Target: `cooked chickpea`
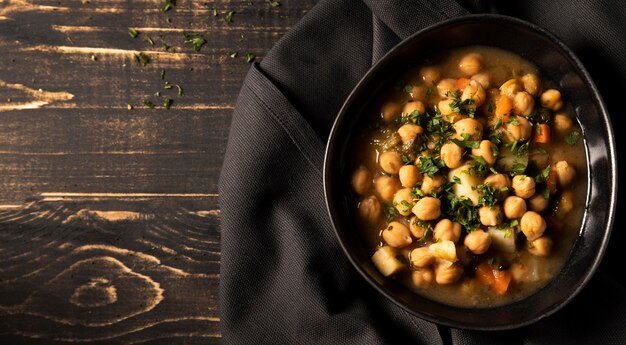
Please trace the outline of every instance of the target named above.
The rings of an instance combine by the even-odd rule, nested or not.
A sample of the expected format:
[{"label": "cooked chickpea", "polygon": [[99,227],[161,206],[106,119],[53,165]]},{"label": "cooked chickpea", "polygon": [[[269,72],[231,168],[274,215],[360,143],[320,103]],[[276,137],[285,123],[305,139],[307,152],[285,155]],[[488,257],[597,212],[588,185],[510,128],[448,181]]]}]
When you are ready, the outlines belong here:
[{"label": "cooked chickpea", "polygon": [[467,118],[459,121],[454,124],[455,132],[456,130],[456,135],[458,139],[463,140],[463,135],[469,135],[468,140],[472,140],[474,141],[482,139],[483,130],[483,126],[481,122],[475,119],[471,118]]},{"label": "cooked chickpea", "polygon": [[480,229],[478,229],[471,232],[465,237],[464,241],[464,245],[474,254],[479,255],[484,253],[488,250],[490,246],[492,241],[491,237],[488,233]]},{"label": "cooked chickpea", "polygon": [[528,209],[532,211],[534,211],[540,213],[544,211],[548,208],[549,204],[549,199],[546,199],[542,194],[538,193],[537,193],[530,198],[526,200],[528,205]]},{"label": "cooked chickpea", "polygon": [[469,53],[462,57],[459,63],[459,70],[467,76],[473,75],[479,72],[483,67],[483,58],[480,54],[476,53]]},{"label": "cooked chickpea", "polygon": [[426,268],[421,269],[413,270],[411,274],[411,278],[412,282],[416,287],[420,288],[424,288],[432,284],[434,277],[433,270]]},{"label": "cooked chickpea", "polygon": [[455,113],[450,105],[451,101],[452,100],[446,98],[438,102],[438,108],[442,115],[443,116],[449,116],[455,114]]},{"label": "cooked chickpea", "polygon": [[461,100],[464,101],[469,99],[473,100],[473,108],[481,106],[484,102],[486,98],[486,93],[484,89],[480,83],[474,80],[471,80],[467,87],[466,86],[461,96]]},{"label": "cooked chickpea", "polygon": [[449,96],[450,94],[456,90],[456,79],[447,78],[446,79],[442,79],[437,85],[437,91],[440,97],[444,98]]},{"label": "cooked chickpea", "polygon": [[511,186],[511,181],[509,177],[507,175],[503,174],[492,174],[494,175],[489,175],[484,181],[485,184],[493,187],[497,189],[498,190],[502,191],[506,188],[510,188]]},{"label": "cooked chickpea", "polygon": [[522,76],[521,80],[525,91],[529,93],[529,94],[533,96],[537,96],[539,93],[541,86],[541,82],[539,78],[536,74],[530,73],[523,76]]},{"label": "cooked chickpea", "polygon": [[548,89],[541,94],[540,99],[542,106],[549,109],[553,111],[559,111],[563,106],[563,102],[561,99],[561,94],[558,90],[552,89]]},{"label": "cooked chickpea", "polygon": [[411,192],[411,188],[404,188],[397,191],[394,196],[393,200],[393,204],[400,215],[407,216],[411,214],[411,210],[413,206],[413,200],[414,196]]},{"label": "cooked chickpea", "polygon": [[567,115],[563,113],[558,113],[554,115],[552,128],[553,128],[555,133],[559,136],[563,136],[571,132],[573,128],[573,122],[571,118]]},{"label": "cooked chickpea", "polygon": [[397,132],[401,139],[403,144],[406,144],[411,142],[414,141],[417,136],[418,135],[423,133],[423,128],[420,126],[413,124],[405,124],[398,129]]},{"label": "cooked chickpea", "polygon": [[402,110],[402,106],[399,104],[395,102],[387,102],[382,105],[380,114],[383,121],[383,122],[388,123],[393,121],[400,115]]},{"label": "cooked chickpea", "polygon": [[452,284],[459,280],[463,272],[463,268],[459,265],[454,264],[444,261],[439,261],[434,264],[435,280],[440,285]]},{"label": "cooked chickpea", "polygon": [[518,115],[527,116],[531,114],[534,107],[534,99],[527,91],[522,91],[515,94],[513,101],[514,105],[514,113]]},{"label": "cooked chickpea", "polygon": [[399,179],[403,187],[412,188],[419,182],[423,179],[416,165],[405,165],[400,168],[399,173]]},{"label": "cooked chickpea", "polygon": [[413,112],[417,111],[417,113],[422,114],[425,112],[425,108],[424,104],[420,101],[410,101],[405,104],[402,111],[402,116],[408,116],[412,114]]},{"label": "cooked chickpea", "polygon": [[392,201],[395,194],[400,188],[400,181],[396,178],[383,175],[376,178],[374,182],[375,188],[382,200],[389,202]]},{"label": "cooked chickpea", "polygon": [[460,238],[462,229],[460,224],[444,218],[438,222],[435,226],[433,233],[433,238],[437,241],[445,241],[443,240],[451,241],[456,243]]},{"label": "cooked chickpea", "polygon": [[401,248],[406,246],[412,243],[412,238],[409,229],[403,224],[399,222],[393,221],[383,230],[382,235],[383,239],[389,246],[397,248]]},{"label": "cooked chickpea", "polygon": [[483,206],[478,209],[478,213],[481,224],[485,226],[496,226],[500,224],[503,219],[502,209],[498,204],[493,206]]},{"label": "cooked chickpea", "polygon": [[369,196],[359,202],[358,207],[358,211],[360,219],[369,224],[373,225],[377,224],[380,220],[382,215],[382,207],[380,201],[374,196]]},{"label": "cooked chickpea", "polygon": [[439,199],[431,197],[424,197],[417,202],[413,208],[412,211],[418,219],[423,220],[433,220],[438,218],[441,214],[440,205],[441,207],[441,202]]},{"label": "cooked chickpea", "polygon": [[559,186],[563,188],[568,187],[574,180],[576,176],[576,171],[574,167],[570,165],[567,161],[559,161],[554,165],[554,169],[557,175],[557,181]]},{"label": "cooked chickpea", "polygon": [[566,191],[561,194],[561,195],[558,201],[557,208],[558,215],[562,217],[568,214],[573,210],[574,206],[574,197],[571,191]]},{"label": "cooked chickpea", "polygon": [[522,217],[520,221],[520,227],[522,231],[525,235],[528,240],[532,241],[542,236],[547,226],[545,221],[543,217],[539,214],[533,211],[527,211]]},{"label": "cooked chickpea", "polygon": [[426,84],[427,85],[432,85],[433,83],[437,83],[441,77],[441,74],[438,68],[431,66],[427,66],[422,68],[421,68],[419,72],[420,77]]},{"label": "cooked chickpea", "polygon": [[515,195],[524,199],[528,199],[535,194],[535,188],[536,184],[534,178],[524,175],[518,175],[513,178],[512,183],[512,187],[514,191]]},{"label": "cooked chickpea", "polygon": [[516,196],[510,196],[505,199],[503,204],[504,212],[505,216],[509,219],[516,219],[522,217],[527,210],[526,202],[523,198]]},{"label": "cooked chickpea", "polygon": [[517,116],[512,117],[513,121],[509,120],[508,122],[503,125],[504,131],[504,141],[508,143],[508,142],[521,141],[527,140],[531,135],[532,131],[532,127],[529,121],[524,117],[515,115]]},{"label": "cooked chickpea", "polygon": [[440,154],[441,158],[446,166],[449,168],[456,168],[462,165],[463,153],[464,149],[454,143],[450,142],[445,144],[441,146]]},{"label": "cooked chickpea", "polygon": [[420,101],[424,101],[427,97],[428,92],[428,88],[422,85],[418,85],[420,86],[413,86],[410,93],[411,99]]},{"label": "cooked chickpea", "polygon": [[517,92],[522,91],[523,86],[522,85],[519,80],[515,79],[510,79],[505,82],[501,85],[499,89],[502,96],[503,95],[509,97],[513,97]]},{"label": "cooked chickpea", "polygon": [[398,152],[392,151],[388,151],[383,153],[379,156],[379,164],[384,172],[391,174],[397,174],[399,170],[403,165],[402,161],[401,156]]},{"label": "cooked chickpea", "polygon": [[528,244],[528,251],[532,254],[536,256],[540,256],[544,257],[549,255],[551,251],[553,244],[553,240],[546,236],[542,236],[532,241],[528,241],[527,246]]},{"label": "cooked chickpea", "polygon": [[471,150],[472,155],[482,157],[489,165],[493,165],[496,161],[496,156],[495,158],[494,151],[498,149],[495,144],[489,140],[482,140],[479,145],[479,147]]},{"label": "cooked chickpea", "polygon": [[435,175],[432,177],[424,176],[422,184],[420,190],[426,194],[430,194],[441,191],[441,190],[447,181],[443,176],[439,175]]},{"label": "cooked chickpea", "polygon": [[417,267],[422,268],[427,267],[431,265],[435,262],[435,258],[432,254],[428,247],[419,247],[410,252],[410,260],[413,267]]},{"label": "cooked chickpea", "polygon": [[409,221],[409,229],[412,235],[417,238],[420,239],[424,237],[426,233],[426,229],[418,224],[417,219],[414,215]]},{"label": "cooked chickpea", "polygon": [[361,165],[358,169],[356,169],[352,176],[351,182],[354,190],[357,194],[363,195],[367,193],[370,189],[372,185],[372,175],[368,169]]},{"label": "cooked chickpea", "polygon": [[491,78],[489,74],[484,72],[482,73],[478,73],[472,76],[471,79],[477,81],[484,89],[488,89],[491,84]]}]

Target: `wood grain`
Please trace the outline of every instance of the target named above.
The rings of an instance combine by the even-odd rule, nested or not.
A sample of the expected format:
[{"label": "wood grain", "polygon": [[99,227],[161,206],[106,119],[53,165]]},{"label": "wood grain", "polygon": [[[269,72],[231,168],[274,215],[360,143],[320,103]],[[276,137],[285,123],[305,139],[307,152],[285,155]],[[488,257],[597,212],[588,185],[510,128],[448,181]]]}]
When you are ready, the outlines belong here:
[{"label": "wood grain", "polygon": [[[15,344],[115,343],[134,344],[200,344],[220,343],[218,299],[220,255],[219,216],[217,184],[234,102],[249,65],[243,56],[250,51],[260,60],[270,47],[314,5],[313,0],[283,1],[279,8],[262,1],[224,1],[206,2],[178,0],[173,9],[164,13],[159,10],[165,1],[94,0],[90,1],[0,0],[0,192],[0,343]],[[185,34],[204,38],[208,42],[197,52],[187,43]],[[142,52],[151,59],[144,67],[134,62],[134,56]],[[170,110],[161,106],[165,97],[174,100]],[[166,88],[166,83],[181,85],[185,96],[180,96],[176,87]],[[231,24],[224,20],[227,11],[235,11]],[[149,99],[158,106],[151,110],[141,102]],[[129,35],[130,28],[140,32],[135,39]],[[228,56],[230,50],[239,52],[235,59]]]}]

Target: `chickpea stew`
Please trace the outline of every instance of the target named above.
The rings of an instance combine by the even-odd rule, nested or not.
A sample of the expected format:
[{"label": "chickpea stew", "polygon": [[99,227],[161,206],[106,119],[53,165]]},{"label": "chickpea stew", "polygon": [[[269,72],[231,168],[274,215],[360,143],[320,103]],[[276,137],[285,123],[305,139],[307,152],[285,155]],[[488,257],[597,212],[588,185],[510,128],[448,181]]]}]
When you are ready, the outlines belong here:
[{"label": "chickpea stew", "polygon": [[506,304],[525,297],[541,288],[555,275],[566,261],[581,224],[586,192],[586,162],[581,133],[565,96],[547,80],[542,80],[536,67],[516,54],[492,47],[475,46],[453,50],[428,58],[378,95],[369,110],[368,123],[352,135],[350,149],[353,153],[351,187],[359,230],[372,253],[373,264],[385,276],[399,281],[417,293],[445,304],[470,307],[488,307]]}]

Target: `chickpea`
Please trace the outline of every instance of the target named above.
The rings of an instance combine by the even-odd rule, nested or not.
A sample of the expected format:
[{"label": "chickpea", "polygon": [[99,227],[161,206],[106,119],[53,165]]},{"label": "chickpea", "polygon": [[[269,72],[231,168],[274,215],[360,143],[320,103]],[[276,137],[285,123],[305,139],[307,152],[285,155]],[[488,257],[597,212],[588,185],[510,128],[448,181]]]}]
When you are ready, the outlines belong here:
[{"label": "chickpea", "polygon": [[408,228],[404,224],[394,221],[393,221],[383,230],[382,235],[383,239],[389,246],[397,248],[401,248],[406,246],[412,243],[412,238]]},{"label": "chickpea", "polygon": [[438,218],[441,214],[440,205],[441,207],[441,202],[439,199],[431,197],[424,197],[417,202],[413,208],[412,211],[418,219],[423,220],[433,220]]},{"label": "chickpea", "polygon": [[424,104],[420,101],[410,101],[405,104],[402,111],[402,116],[407,116],[411,115],[414,111],[417,111],[417,113],[422,114],[425,112],[425,108]]},{"label": "chickpea", "polygon": [[427,98],[428,88],[422,85],[418,85],[420,86],[413,86],[410,93],[411,99],[419,101],[423,101]]},{"label": "chickpea", "polygon": [[460,223],[454,222],[448,219],[444,218],[438,222],[435,226],[433,233],[433,238],[437,241],[445,241],[443,240],[451,241],[456,243],[460,238],[462,230]]},{"label": "chickpea", "polygon": [[437,85],[437,91],[440,97],[445,98],[449,96],[450,94],[456,90],[456,79],[447,78],[446,79],[442,79]]},{"label": "chickpea", "polygon": [[418,168],[414,165],[405,165],[400,168],[399,173],[399,179],[403,187],[412,188],[419,182],[422,180],[422,176]]},{"label": "chickpea", "polygon": [[544,211],[548,208],[549,204],[549,199],[546,199],[542,194],[538,193],[527,199],[528,207],[529,210],[540,213]]},{"label": "chickpea", "polygon": [[507,175],[503,174],[492,174],[494,175],[490,175],[484,180],[484,184],[489,185],[497,189],[498,190],[502,191],[506,188],[510,188],[511,186],[511,181],[509,177]]},{"label": "chickpea", "polygon": [[522,91],[515,94],[513,101],[514,105],[514,113],[518,115],[528,116],[531,114],[534,107],[534,98],[528,92]]},{"label": "chickpea", "polygon": [[503,204],[504,212],[505,216],[509,219],[516,219],[522,217],[527,210],[526,202],[523,198],[516,196],[510,196],[505,199]]},{"label": "chickpea", "polygon": [[424,176],[421,188],[421,191],[426,194],[430,194],[441,191],[441,190],[447,181],[443,176],[439,175],[435,175],[432,177]]},{"label": "chickpea", "polygon": [[393,200],[393,204],[400,215],[407,216],[411,214],[411,210],[413,206],[413,195],[411,192],[411,188],[404,188],[397,191],[394,196]]},{"label": "chickpea", "polygon": [[557,208],[559,217],[560,216],[564,216],[568,214],[573,210],[574,206],[574,198],[572,192],[568,191],[564,191],[561,195],[558,201]]},{"label": "chickpea", "polygon": [[400,104],[393,102],[387,102],[382,105],[380,114],[382,119],[384,123],[389,123],[393,121],[400,115],[402,110],[402,106]]},{"label": "chickpea", "polygon": [[391,202],[396,192],[396,191],[400,189],[400,181],[396,178],[383,175],[376,178],[374,182],[375,188],[378,193],[383,201]]},{"label": "chickpea", "polygon": [[541,86],[541,82],[539,78],[536,74],[530,73],[527,74],[521,77],[521,80],[525,91],[529,94],[533,96],[537,96],[539,93]]},{"label": "chickpea", "polygon": [[357,194],[363,195],[367,193],[370,189],[372,185],[372,175],[368,169],[364,166],[360,166],[360,167],[356,169],[352,176],[351,182],[354,190]]},{"label": "chickpea", "polygon": [[513,121],[510,120],[506,123],[503,126],[504,141],[508,143],[516,141],[522,141],[526,140],[531,136],[532,132],[532,127],[529,121],[525,118],[521,116],[512,117]]},{"label": "chickpea", "polygon": [[547,226],[545,221],[543,217],[539,214],[533,211],[527,211],[522,217],[520,221],[520,227],[522,231],[525,235],[528,240],[532,241],[542,236]]},{"label": "chickpea", "polygon": [[567,115],[563,113],[558,113],[554,115],[552,128],[554,129],[555,133],[559,136],[563,136],[571,132],[573,128],[573,122],[571,118]]},{"label": "chickpea", "polygon": [[410,260],[413,267],[425,268],[431,265],[435,262],[435,258],[430,251],[428,247],[420,247],[413,250],[410,254]]},{"label": "chickpea", "polygon": [[483,254],[488,250],[490,246],[492,241],[491,237],[488,233],[480,229],[478,229],[471,232],[465,237],[464,241],[464,245],[473,253],[477,255]]},{"label": "chickpea", "polygon": [[419,72],[420,78],[424,81],[426,85],[432,85],[433,83],[437,83],[441,77],[441,74],[438,68],[431,66],[427,66],[422,68],[421,68]]},{"label": "chickpea", "polygon": [[461,96],[461,100],[473,99],[474,103],[472,106],[477,107],[481,106],[484,102],[486,98],[486,93],[484,89],[480,83],[472,79],[469,84],[463,91]]},{"label": "chickpea", "polygon": [[403,144],[406,144],[411,142],[414,141],[417,136],[418,135],[423,133],[423,128],[420,126],[413,124],[405,124],[398,129],[397,132],[401,139]]},{"label": "chickpea", "polygon": [[377,224],[380,220],[382,215],[382,207],[380,201],[374,196],[368,196],[360,201],[358,205],[358,212],[360,219],[369,224],[373,225]]},{"label": "chickpea", "polygon": [[455,113],[450,105],[451,101],[452,100],[446,98],[438,102],[437,106],[443,117],[444,116],[450,116],[454,114],[456,114]]},{"label": "chickpea", "polygon": [[463,268],[460,266],[443,260],[437,262],[434,266],[435,280],[438,284],[443,285],[450,284],[454,283],[459,280],[463,272]]},{"label": "chickpea", "polygon": [[485,89],[489,88],[491,84],[491,78],[489,74],[484,72],[483,73],[479,73],[472,76],[471,79],[476,81]]},{"label": "chickpea", "polygon": [[515,195],[524,199],[528,199],[535,194],[535,186],[536,184],[534,178],[524,175],[518,175],[513,178],[512,183],[512,187],[514,191]]},{"label": "chickpea", "polygon": [[505,82],[500,86],[499,91],[500,89],[500,94],[509,97],[513,97],[517,92],[522,91],[523,86],[522,85],[519,80],[515,79],[510,79]]},{"label": "chickpea", "polygon": [[379,164],[384,172],[391,174],[398,174],[399,170],[403,165],[401,157],[399,153],[394,151],[388,151],[383,153],[379,157]]},{"label": "chickpea", "polygon": [[527,242],[528,247],[528,251],[532,254],[536,256],[540,256],[544,257],[550,254],[553,243],[552,239],[546,236],[542,236],[534,240]]},{"label": "chickpea", "polygon": [[479,145],[479,147],[471,150],[472,155],[482,157],[489,165],[493,165],[496,161],[496,156],[495,158],[494,151],[498,148],[495,144],[489,140],[482,140]]},{"label": "chickpea", "polygon": [[475,119],[471,118],[466,118],[455,123],[454,127],[456,131],[456,135],[458,139],[463,140],[463,134],[469,135],[468,140],[472,140],[474,141],[482,139],[483,127],[482,123]]},{"label": "chickpea", "polygon": [[450,142],[442,145],[440,152],[441,158],[445,164],[449,168],[456,168],[462,165],[463,151],[464,153],[464,149],[454,143]]},{"label": "chickpea", "polygon": [[423,238],[426,234],[426,229],[421,226],[417,223],[417,218],[414,216],[410,218],[409,225],[409,229],[412,235],[415,237],[419,239]]},{"label": "chickpea", "polygon": [[469,53],[462,57],[459,63],[459,70],[467,76],[473,75],[479,72],[483,67],[483,58],[480,54],[476,53]]},{"label": "chickpea", "polygon": [[498,204],[493,206],[483,206],[478,209],[478,213],[481,224],[485,226],[496,226],[500,224],[503,219],[502,208]]},{"label": "chickpea", "polygon": [[416,287],[420,288],[424,288],[432,284],[434,277],[433,271],[431,269],[423,268],[421,269],[413,270],[411,274],[411,278],[412,282]]},{"label": "chickpea", "polygon": [[554,169],[557,175],[557,181],[559,186],[564,188],[570,185],[574,180],[576,176],[576,171],[574,167],[570,165],[567,161],[559,161],[554,165]]},{"label": "chickpea", "polygon": [[561,94],[558,90],[552,89],[548,89],[541,94],[540,100],[542,106],[549,109],[553,111],[559,111],[563,106],[563,102],[561,99]]}]

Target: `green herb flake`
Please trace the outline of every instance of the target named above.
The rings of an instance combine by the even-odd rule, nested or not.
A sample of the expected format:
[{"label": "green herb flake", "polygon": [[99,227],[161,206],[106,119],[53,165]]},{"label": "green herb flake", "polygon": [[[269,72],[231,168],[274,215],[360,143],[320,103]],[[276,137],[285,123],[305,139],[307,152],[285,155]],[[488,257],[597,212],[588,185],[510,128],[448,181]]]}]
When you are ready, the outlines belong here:
[{"label": "green herb flake", "polygon": [[412,161],[409,157],[403,154],[402,153],[401,158],[402,162],[406,165],[410,164]]},{"label": "green herb flake", "polygon": [[91,60],[93,61],[97,61],[98,59],[95,55],[91,55]]},{"label": "green herb flake", "polygon": [[408,84],[404,86],[403,91],[406,93],[411,94],[413,90],[413,86],[409,84]]},{"label": "green herb flake", "polygon": [[197,37],[190,37],[186,40],[183,42],[192,44],[194,51],[198,52],[205,43],[206,45],[207,41],[205,39],[199,36],[195,36]]},{"label": "green herb flake", "polygon": [[246,58],[246,62],[249,63],[253,62],[255,60],[256,56],[254,53],[248,52],[245,57]]},{"label": "green herb flake", "polygon": [[164,98],[163,105],[166,109],[170,109],[172,104],[173,104],[173,100],[169,98],[166,98],[165,100]]},{"label": "green herb flake", "polygon": [[273,0],[267,0],[267,1],[270,5],[272,7],[277,7],[281,6],[281,3]]},{"label": "green herb flake", "polygon": [[476,149],[474,148],[479,148],[480,144],[480,142],[479,141],[475,141],[467,140],[468,139],[462,140],[463,141],[453,138],[451,138],[450,141],[451,141],[460,147],[469,148]]},{"label": "green herb flake", "polygon": [[578,130],[575,130],[569,133],[564,136],[564,140],[567,144],[572,146],[576,145],[579,139],[581,134],[580,133]]},{"label": "green herb flake", "polygon": [[229,51],[228,54],[229,57],[232,58],[236,58],[238,56],[238,52],[236,51]]},{"label": "green herb flake", "polygon": [[155,107],[154,103],[149,100],[144,99],[143,101],[142,99],[142,103],[149,108],[153,108]]},{"label": "green herb flake", "polygon": [[164,81],[165,77],[166,72],[163,68],[160,73],[160,77],[162,81],[163,79]]},{"label": "green herb flake", "polygon": [[[495,105],[493,101],[490,101],[488,107],[488,111],[489,113],[493,113],[495,109]],[[500,118],[497,119],[501,122]]]},{"label": "green herb flake", "polygon": [[140,64],[143,66],[146,66],[151,60],[149,56],[142,52],[137,53],[139,54],[134,54],[134,59],[135,63]]},{"label": "green herb flake", "polygon": [[212,10],[213,16],[216,17],[218,16],[218,13],[216,7],[213,7]]},{"label": "green herb flake", "polygon": [[139,32],[138,31],[134,29],[130,29],[129,32],[130,37],[135,38],[139,35]]},{"label": "green herb flake", "polygon": [[395,207],[391,206],[389,206],[383,210],[388,221],[394,220],[393,219],[398,216],[398,213]]},{"label": "green herb flake", "polygon": [[156,97],[160,97],[161,96],[161,92],[160,91],[156,91],[158,92],[155,92],[154,96]]},{"label": "green herb flake", "polygon": [[224,18],[224,22],[227,23],[232,23],[232,20],[235,13],[234,11],[228,11],[225,16]]},{"label": "green herb flake", "polygon": [[176,0],[166,0],[165,2],[160,9],[161,12],[166,12],[172,9],[176,4]]},{"label": "green herb flake", "polygon": [[144,40],[144,42],[146,42],[152,46],[154,45],[154,41],[150,38],[152,37],[147,36]]},{"label": "green herb flake", "polygon": [[520,124],[518,120],[514,117],[510,117],[508,121],[506,122],[515,126],[519,126]]},{"label": "green herb flake", "polygon": [[182,87],[180,85],[176,84],[175,86],[178,90],[178,96],[183,97],[184,95],[184,93]]}]

